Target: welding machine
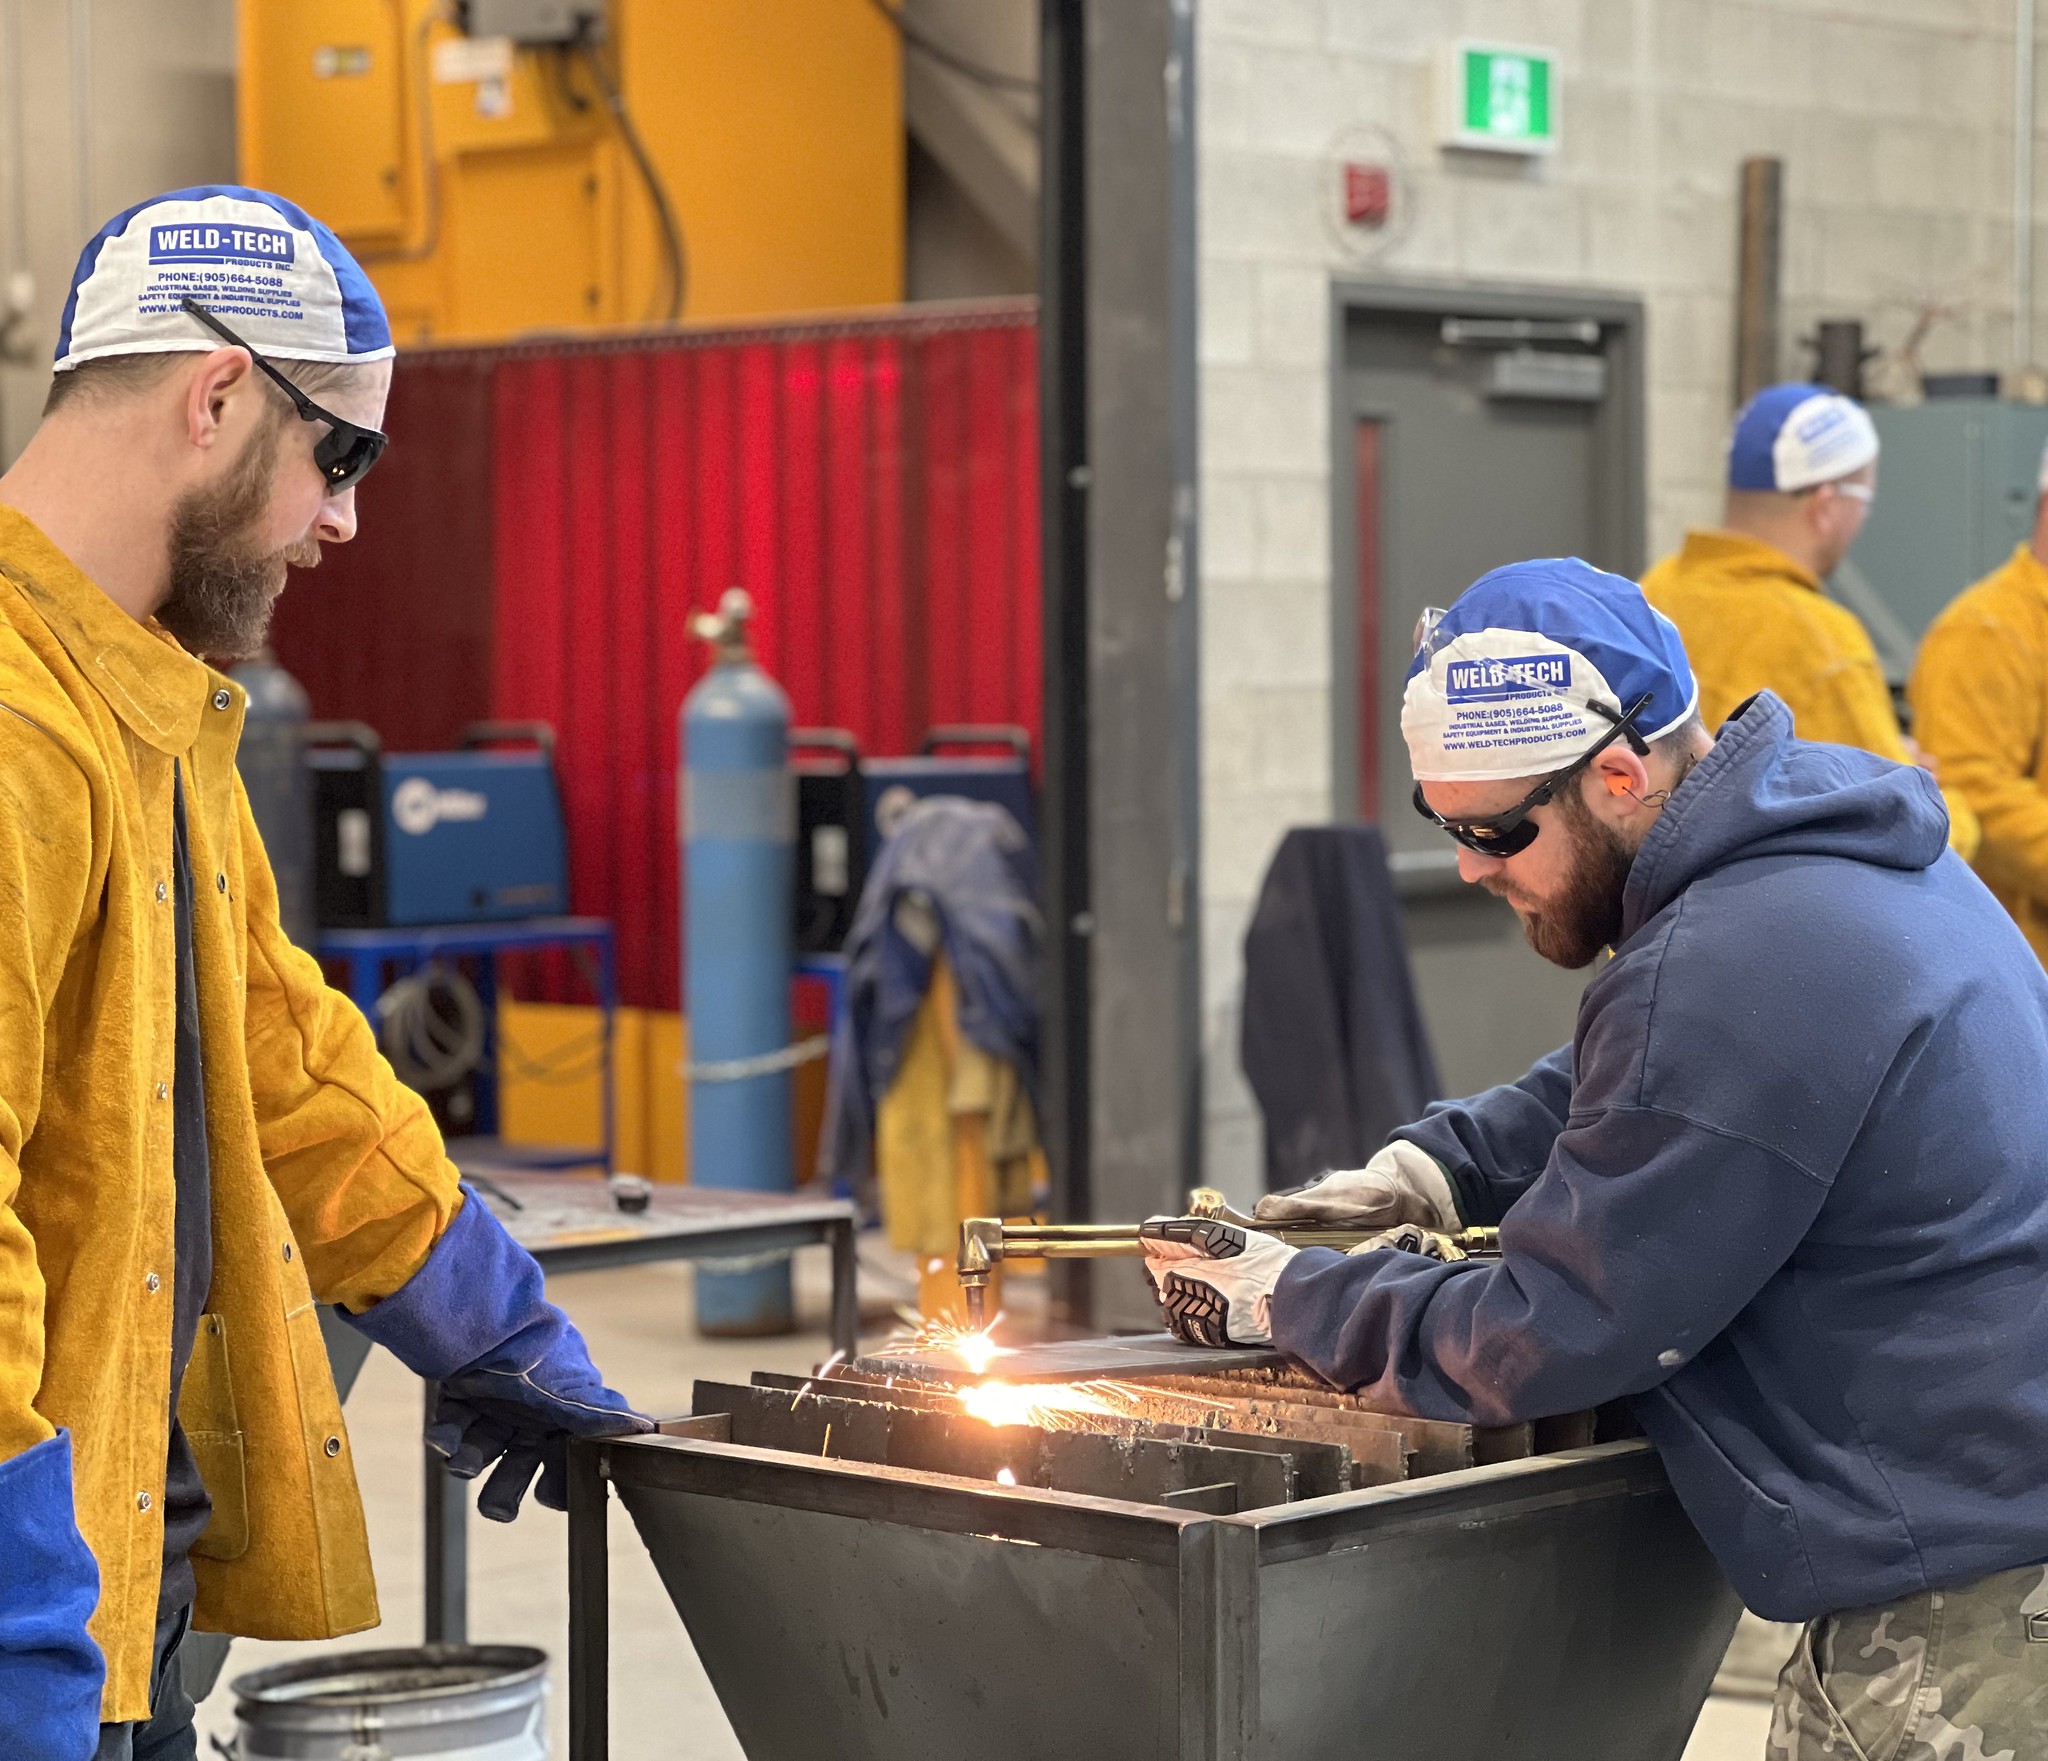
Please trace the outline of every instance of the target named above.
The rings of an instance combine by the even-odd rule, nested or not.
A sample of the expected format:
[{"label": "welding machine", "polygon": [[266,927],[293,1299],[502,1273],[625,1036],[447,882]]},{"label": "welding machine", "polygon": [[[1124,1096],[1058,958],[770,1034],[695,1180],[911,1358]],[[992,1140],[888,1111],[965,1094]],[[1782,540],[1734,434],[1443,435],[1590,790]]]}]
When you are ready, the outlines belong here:
[{"label": "welding machine", "polygon": [[[567,910],[566,834],[553,760],[554,732],[545,722],[484,722],[467,728],[457,752],[385,754],[376,733],[362,723],[314,723],[306,731],[307,761],[314,781],[317,914],[322,929],[454,924],[561,915]],[[522,741],[524,750],[498,749]]]}]

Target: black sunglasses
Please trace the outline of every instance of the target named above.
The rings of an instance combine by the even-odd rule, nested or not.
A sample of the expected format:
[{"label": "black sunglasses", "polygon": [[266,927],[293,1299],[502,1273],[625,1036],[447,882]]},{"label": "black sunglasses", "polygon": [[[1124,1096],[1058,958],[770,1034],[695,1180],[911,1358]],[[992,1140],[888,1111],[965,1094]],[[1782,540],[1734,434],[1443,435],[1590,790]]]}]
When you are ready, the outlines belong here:
[{"label": "black sunglasses", "polygon": [[1618,716],[1599,702],[1586,706],[1615,725],[1570,765],[1549,775],[1521,800],[1500,814],[1466,819],[1445,819],[1428,806],[1420,782],[1416,783],[1412,800],[1417,812],[1463,846],[1485,856],[1504,859],[1522,852],[1534,841],[1541,828],[1527,819],[1532,810],[1551,802],[1565,783],[1581,772],[1616,739],[1625,739],[1638,756],[1647,757],[1650,749],[1634,726],[1634,720],[1651,702],[1651,693],[1645,693]]},{"label": "black sunglasses", "polygon": [[229,344],[247,351],[255,365],[287,394],[303,421],[327,423],[329,432],[318,440],[314,449],[315,462],[327,480],[329,495],[338,494],[360,482],[375,464],[389,442],[386,433],[355,424],[319,406],[250,345],[190,296],[183,299],[182,307]]}]

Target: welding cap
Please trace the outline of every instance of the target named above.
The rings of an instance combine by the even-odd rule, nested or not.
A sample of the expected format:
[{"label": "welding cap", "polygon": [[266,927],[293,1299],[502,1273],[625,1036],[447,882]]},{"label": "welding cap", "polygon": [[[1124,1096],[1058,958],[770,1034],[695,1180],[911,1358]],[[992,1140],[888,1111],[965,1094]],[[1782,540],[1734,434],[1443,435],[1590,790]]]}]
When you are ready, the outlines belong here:
[{"label": "welding cap", "polygon": [[1697,712],[1697,687],[1677,627],[1650,606],[1637,584],[1575,558],[1547,558],[1507,565],[1480,578],[1446,611],[1425,612],[1406,683],[1401,722],[1417,781],[1485,781],[1541,776],[1573,764],[1633,707],[1632,727],[1647,742],[1678,729]]},{"label": "welding cap", "polygon": [[387,359],[395,352],[382,302],[361,268],[329,228],[278,195],[246,187],[217,185],[178,190],[130,208],[110,220],[88,243],[78,261],[62,316],[55,361],[58,372],[100,358],[137,354],[213,350],[222,340],[182,306],[187,297],[202,305],[262,355],[278,359],[353,364]]},{"label": "welding cap", "polygon": [[1759,392],[1737,415],[1729,443],[1727,481],[1731,489],[1790,493],[1837,480],[1877,459],[1880,442],[1872,420],[1860,404],[1823,386],[1802,381],[1772,385]]}]

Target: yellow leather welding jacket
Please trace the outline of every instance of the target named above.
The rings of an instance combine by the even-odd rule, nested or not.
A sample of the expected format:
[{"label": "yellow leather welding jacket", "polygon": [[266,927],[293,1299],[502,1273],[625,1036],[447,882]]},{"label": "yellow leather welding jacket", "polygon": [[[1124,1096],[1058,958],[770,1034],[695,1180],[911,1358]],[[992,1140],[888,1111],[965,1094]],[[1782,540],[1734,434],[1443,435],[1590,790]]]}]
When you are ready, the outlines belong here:
[{"label": "yellow leather welding jacket", "polygon": [[2017,922],[2037,954],[2048,963],[2048,571],[2023,544],[2003,566],[1956,598],[1936,619],[1923,639],[1910,688],[1918,737],[1940,764],[1943,783],[1966,796],[1983,830],[1973,865]]},{"label": "yellow leather welding jacket", "polygon": [[146,1717],[160,1576],[173,1300],[175,979],[173,764],[183,764],[195,902],[193,933],[211,1157],[214,1275],[180,1410],[215,1511],[195,1557],[198,1626],[253,1636],[315,1639],[364,1629],[378,1620],[364,1520],[340,1409],[313,1307],[315,1296],[361,1308],[397,1289],[422,1264],[461,1198],[427,1109],[395,1080],[362,1016],[281,933],[273,880],[233,764],[245,697],[161,632],[130,619],[18,512],[0,507],[0,1460],[70,1430],[79,1526],[99,1565],[102,1595],[90,1629],[106,1655],[105,1720]]},{"label": "yellow leather welding jacket", "polygon": [[[1900,763],[1912,762],[1874,646],[1854,612],[1823,595],[1819,578],[1783,552],[1744,533],[1694,529],[1678,552],[1653,565],[1640,582],[1648,598],[1680,631],[1698,683],[1702,721],[1714,730],[1746,699],[1768,687],[1792,710],[1795,733],[1802,739],[1855,746]],[[1968,804],[1944,774],[1939,779],[1950,816],[1950,845],[1967,859],[1976,849],[1979,828]]]}]

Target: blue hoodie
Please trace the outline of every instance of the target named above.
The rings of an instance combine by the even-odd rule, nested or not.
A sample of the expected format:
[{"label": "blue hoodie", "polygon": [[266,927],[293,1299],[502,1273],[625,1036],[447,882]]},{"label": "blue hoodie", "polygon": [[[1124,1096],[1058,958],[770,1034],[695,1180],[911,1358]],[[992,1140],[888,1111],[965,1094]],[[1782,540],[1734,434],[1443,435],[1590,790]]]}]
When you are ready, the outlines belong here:
[{"label": "blue hoodie", "polygon": [[1784,704],[1765,693],[1733,716],[1645,838],[1626,883],[1622,940],[1584,993],[1574,1042],[1515,1083],[1439,1107],[1400,1133],[1445,1164],[1467,1223],[1502,1223],[1502,1258],[1447,1267],[1414,1255],[1303,1250],[1286,1269],[1270,1302],[1274,1342],[1332,1379],[1425,1417],[1512,1423],[1629,1396],[1689,1513],[1751,1609],[1771,1619],[1805,1620],[2048,1558],[2048,978],[2006,914],[1946,844],[1946,814],[1931,778],[1856,750],[1795,740]]}]

